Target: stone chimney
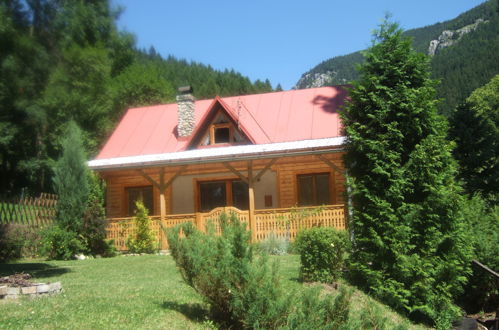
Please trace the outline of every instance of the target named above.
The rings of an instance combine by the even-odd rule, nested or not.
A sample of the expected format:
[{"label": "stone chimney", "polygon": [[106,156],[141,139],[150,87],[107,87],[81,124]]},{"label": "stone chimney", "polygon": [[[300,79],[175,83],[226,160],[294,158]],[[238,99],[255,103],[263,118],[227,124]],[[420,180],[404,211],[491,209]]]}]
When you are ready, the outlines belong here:
[{"label": "stone chimney", "polygon": [[178,88],[178,94],[176,98],[178,110],[178,121],[177,132],[179,137],[186,137],[191,135],[193,131],[195,123],[195,100],[192,94],[193,90],[190,86],[186,86]]}]

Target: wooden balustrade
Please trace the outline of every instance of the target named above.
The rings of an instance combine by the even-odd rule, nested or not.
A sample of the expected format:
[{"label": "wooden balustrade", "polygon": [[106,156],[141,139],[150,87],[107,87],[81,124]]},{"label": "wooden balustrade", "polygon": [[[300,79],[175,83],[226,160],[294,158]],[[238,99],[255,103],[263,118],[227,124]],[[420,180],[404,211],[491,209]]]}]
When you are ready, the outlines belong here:
[{"label": "wooden balustrade", "polygon": [[[272,233],[279,237],[282,237],[294,240],[299,230],[316,226],[333,227],[339,229],[346,229],[344,205],[327,205],[329,206],[311,207],[301,207],[255,210],[256,232],[257,241],[265,240]],[[188,222],[194,223],[197,228],[204,231],[209,221],[213,224],[217,233],[221,232],[219,218],[222,213],[235,213],[243,223],[247,223],[249,229],[249,212],[240,210],[233,207],[220,207],[206,213],[195,213],[189,214],[167,215],[163,221],[159,216],[151,216],[152,224],[152,230],[156,237],[160,249],[168,249],[167,239],[162,228],[169,228],[181,223]],[[108,220],[107,231],[107,239],[113,239],[115,245],[118,250],[127,250],[126,243],[127,238],[135,234],[136,230],[133,218],[113,218]]]}]

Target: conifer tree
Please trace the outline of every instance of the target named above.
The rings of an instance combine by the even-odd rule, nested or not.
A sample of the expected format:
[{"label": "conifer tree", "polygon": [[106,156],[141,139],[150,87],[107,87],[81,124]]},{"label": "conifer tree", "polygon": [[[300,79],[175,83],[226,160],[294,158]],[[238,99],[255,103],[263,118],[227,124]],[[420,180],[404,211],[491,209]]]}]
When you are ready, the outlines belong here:
[{"label": "conifer tree", "polygon": [[53,180],[55,192],[58,194],[57,213],[56,217],[60,226],[63,228],[74,232],[80,234],[82,230],[83,218],[86,210],[89,191],[88,184],[88,179],[85,154],[82,144],[81,131],[74,121],[70,121],[66,131],[67,132],[62,144],[63,152],[62,156],[57,162]]},{"label": "conifer tree", "polygon": [[459,209],[460,189],[455,180],[456,165],[451,155],[452,146],[446,139],[447,123],[437,112],[435,82],[431,80],[426,55],[416,53],[412,48],[410,39],[404,37],[397,24],[385,21],[374,34],[373,44],[365,54],[365,62],[360,68],[361,78],[355,83],[350,93],[351,100],[342,115],[347,135],[347,152],[345,159],[352,185],[353,214],[350,220],[350,227],[354,241],[354,248],[351,258],[351,276],[359,285],[399,311],[406,313],[414,320],[445,325],[456,315],[457,309],[453,304],[453,298],[461,288],[468,270],[470,251],[465,235],[465,223]]},{"label": "conifer tree", "polygon": [[460,178],[464,180],[466,191],[471,194],[480,193],[492,204],[499,204],[499,92],[499,75],[496,75],[491,81],[482,87],[475,90],[467,100],[457,108],[451,119],[451,135],[457,144],[454,154],[460,165]]}]

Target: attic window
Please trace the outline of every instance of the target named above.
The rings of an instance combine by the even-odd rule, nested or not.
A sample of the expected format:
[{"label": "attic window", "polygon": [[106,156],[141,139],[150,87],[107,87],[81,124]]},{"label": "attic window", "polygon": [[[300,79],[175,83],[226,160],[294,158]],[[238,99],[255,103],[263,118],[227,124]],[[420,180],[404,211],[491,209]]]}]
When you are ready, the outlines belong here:
[{"label": "attic window", "polygon": [[231,125],[228,123],[225,123],[221,124],[213,124],[210,131],[210,144],[230,143],[234,141],[233,136],[233,131]]},{"label": "attic window", "polygon": [[230,142],[230,128],[228,127],[221,127],[219,128],[215,128],[214,135],[215,133],[215,143],[226,143]]}]

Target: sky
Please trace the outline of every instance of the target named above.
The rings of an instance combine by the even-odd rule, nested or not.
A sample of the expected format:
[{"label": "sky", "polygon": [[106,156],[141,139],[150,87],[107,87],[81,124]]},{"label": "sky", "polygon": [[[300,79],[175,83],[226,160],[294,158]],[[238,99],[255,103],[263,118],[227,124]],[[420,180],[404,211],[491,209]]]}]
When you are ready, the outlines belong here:
[{"label": "sky", "polygon": [[164,58],[171,54],[178,58],[210,65],[216,70],[233,69],[254,81],[269,79],[274,87],[279,83],[286,90],[292,88],[303,74],[321,62],[335,56],[344,55],[370,46],[372,32],[379,24],[387,12],[405,29],[417,28],[448,20],[484,2],[484,0],[352,0],[346,1],[328,0],[255,0],[251,1],[229,0],[113,0],[113,4],[124,9],[118,21],[119,29],[135,34],[137,47],[148,49],[152,45]]}]

